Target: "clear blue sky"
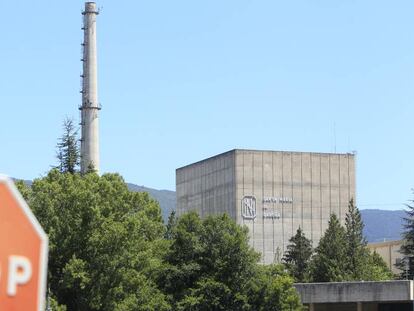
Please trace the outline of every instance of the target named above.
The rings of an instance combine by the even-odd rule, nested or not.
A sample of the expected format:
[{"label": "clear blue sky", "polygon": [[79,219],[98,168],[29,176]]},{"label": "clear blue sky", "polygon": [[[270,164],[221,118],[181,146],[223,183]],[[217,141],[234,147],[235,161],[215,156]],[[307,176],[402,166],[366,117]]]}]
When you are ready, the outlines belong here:
[{"label": "clear blue sky", "polygon": [[[175,190],[175,168],[235,148],[332,152],[357,151],[357,190],[360,207],[396,209],[413,196],[411,190],[414,185],[414,1],[341,1],[337,0],[257,1],[115,1],[103,0],[97,2],[103,9],[98,21],[100,98],[103,108],[101,112],[101,148],[102,172],[120,172],[127,181],[159,189]],[[2,42],[0,52],[0,102],[1,108],[0,139],[2,146],[0,157],[0,172],[19,178],[30,179],[42,176],[55,162],[55,147],[64,116],[78,118],[80,79],[81,10],[84,1],[0,1],[0,26],[2,30]]]}]

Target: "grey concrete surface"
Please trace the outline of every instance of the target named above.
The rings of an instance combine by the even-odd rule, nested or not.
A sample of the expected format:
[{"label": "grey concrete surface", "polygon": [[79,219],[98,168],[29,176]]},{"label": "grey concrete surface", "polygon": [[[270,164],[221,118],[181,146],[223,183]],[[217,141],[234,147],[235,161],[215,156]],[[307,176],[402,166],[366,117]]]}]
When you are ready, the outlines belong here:
[{"label": "grey concrete surface", "polygon": [[236,149],[178,169],[176,175],[177,209],[178,215],[190,210],[196,210],[202,216],[220,213],[228,213],[237,223],[249,227],[250,244],[262,255],[262,263],[280,262],[289,240],[300,226],[315,247],[327,227],[331,213],[335,213],[343,224],[349,200],[355,197],[355,156],[351,154],[339,154],[273,151],[244,150]]},{"label": "grey concrete surface", "polygon": [[406,302],[413,301],[413,281],[407,280],[402,280],[398,281],[364,282],[341,282],[319,283],[301,283],[293,284],[299,293],[302,303],[307,304],[343,303],[372,302],[370,303],[389,302]]},{"label": "grey concrete surface", "polygon": [[84,22],[83,28],[84,32],[83,52],[82,97],[82,105],[80,106],[81,114],[81,172],[85,173],[91,165],[99,173],[100,164],[99,149],[99,115],[100,105],[98,99],[98,86],[97,55],[96,17],[99,13],[95,2],[86,2],[83,14]]}]

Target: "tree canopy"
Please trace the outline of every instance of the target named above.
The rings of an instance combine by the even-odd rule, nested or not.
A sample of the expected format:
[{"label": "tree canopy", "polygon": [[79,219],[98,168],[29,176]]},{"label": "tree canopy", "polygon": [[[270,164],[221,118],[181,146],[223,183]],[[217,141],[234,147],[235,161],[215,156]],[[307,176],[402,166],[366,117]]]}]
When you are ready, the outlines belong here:
[{"label": "tree canopy", "polygon": [[82,176],[78,174],[61,173],[57,170],[52,170],[46,177],[35,180],[31,189],[19,187],[49,237],[49,264],[48,279],[52,297],[71,310],[170,310],[164,295],[158,288],[153,276],[162,264],[162,256],[167,246],[163,238],[164,230],[159,205],[146,194],[130,192],[121,177],[116,174],[106,174],[101,177],[93,173]]},{"label": "tree canopy", "polygon": [[59,162],[58,167],[59,171],[62,172],[75,173],[78,169],[80,161],[80,154],[78,140],[78,132],[74,125],[74,120],[67,118],[63,122],[63,135],[59,139],[57,146],[57,151],[56,156]]},{"label": "tree canopy", "polygon": [[311,263],[311,280],[318,282],[351,281],[363,280],[368,281],[387,280],[392,278],[392,273],[380,256],[376,253],[371,254],[367,247],[367,243],[363,235],[363,223],[359,211],[351,199],[349,203],[348,210],[345,221],[345,229],[340,223],[336,215],[332,214],[330,218],[328,227],[321,239]]},{"label": "tree canopy", "polygon": [[260,257],[248,244],[248,232],[246,227],[239,226],[226,215],[212,216],[202,219],[196,213],[192,212],[182,216],[172,229],[172,241],[168,252],[165,258],[167,265],[164,271],[160,274],[159,284],[170,297],[174,310],[302,310],[298,295],[292,285],[292,280],[282,269],[274,270],[264,268],[257,263]]},{"label": "tree canopy", "polygon": [[281,267],[264,267],[258,264],[259,256],[248,244],[248,229],[238,225],[226,215],[213,216],[202,219],[195,213],[184,214],[179,219],[172,213],[167,227],[163,224],[159,205],[145,193],[130,192],[121,177],[116,174],[106,174],[101,177],[93,172],[83,175],[53,169],[44,177],[35,180],[30,188],[18,182],[20,190],[49,236],[50,244],[48,276],[48,284],[50,288],[49,305],[54,311],[73,310],[79,311],[112,310],[119,311],[150,310],[263,310],[298,311],[302,309],[298,295],[292,285],[293,280]]},{"label": "tree canopy", "polygon": [[371,253],[367,246],[367,242],[363,235],[363,229],[364,225],[359,210],[354,204],[353,199],[349,203],[345,221],[347,245],[346,251],[347,265],[347,280],[372,280],[370,281],[392,279],[392,274],[381,257],[376,253]]},{"label": "tree canopy", "polygon": [[413,206],[414,200],[412,200],[411,203],[406,205],[407,209],[406,210],[406,216],[404,219],[405,224],[404,225],[404,231],[402,235],[404,240],[404,242],[400,249],[401,254],[403,254],[403,260],[398,266],[402,271],[401,278],[411,279],[410,280],[414,279],[414,204]]},{"label": "tree canopy", "polygon": [[347,279],[346,274],[346,267],[347,263],[346,258],[346,247],[347,245],[345,229],[341,225],[336,215],[332,213],[329,221],[327,230],[320,240],[318,247],[316,248],[316,252],[312,262],[311,272],[313,281],[318,282],[324,282],[343,281]]},{"label": "tree canopy", "polygon": [[299,227],[295,235],[289,240],[290,244],[287,246],[287,250],[283,258],[283,262],[288,270],[297,282],[304,282],[309,280],[309,263],[313,252],[312,247],[312,242],[308,239],[306,237],[302,229]]}]

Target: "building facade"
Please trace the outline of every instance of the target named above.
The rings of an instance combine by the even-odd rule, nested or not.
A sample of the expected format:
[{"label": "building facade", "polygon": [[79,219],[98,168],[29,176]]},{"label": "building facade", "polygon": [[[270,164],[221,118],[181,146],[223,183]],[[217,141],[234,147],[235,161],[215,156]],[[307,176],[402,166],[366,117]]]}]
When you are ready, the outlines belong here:
[{"label": "building facade", "polygon": [[401,263],[404,257],[403,253],[400,253],[400,249],[403,243],[403,240],[395,240],[393,241],[387,241],[374,243],[370,243],[367,245],[370,250],[379,254],[383,259],[387,265],[390,270],[395,274],[401,274],[402,272],[396,265]]},{"label": "building facade", "polygon": [[307,306],[309,311],[410,311],[414,310],[414,293],[413,289],[414,281],[410,280],[392,280],[388,281],[373,281],[336,282],[314,283],[296,283],[294,286],[298,292],[303,304]]},{"label": "building facade", "polygon": [[181,168],[176,169],[177,215],[192,210],[197,211],[202,217],[208,215],[226,213],[239,224],[249,227],[251,245],[262,254],[262,263],[280,262],[291,237],[295,234],[300,225],[306,235],[316,246],[327,227],[330,214],[335,213],[343,224],[350,199],[355,197],[355,154],[340,154],[246,150],[236,149]]}]

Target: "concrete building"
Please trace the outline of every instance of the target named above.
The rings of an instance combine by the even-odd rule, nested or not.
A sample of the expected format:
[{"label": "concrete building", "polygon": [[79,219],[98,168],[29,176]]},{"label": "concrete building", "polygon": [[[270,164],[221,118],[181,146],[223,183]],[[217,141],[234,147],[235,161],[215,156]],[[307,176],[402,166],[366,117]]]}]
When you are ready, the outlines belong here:
[{"label": "concrete building", "polygon": [[396,267],[396,264],[403,260],[404,255],[400,253],[400,249],[404,240],[396,240],[394,241],[389,241],[374,243],[368,243],[368,247],[372,252],[376,252],[383,258],[387,265],[390,270],[395,274],[400,274],[402,271]]},{"label": "concrete building", "polygon": [[410,311],[414,310],[413,299],[414,301],[413,281],[405,281],[358,282],[341,282],[319,283],[302,283],[294,284],[301,298],[302,303],[307,306],[309,311]]},{"label": "concrete building", "polygon": [[81,172],[84,173],[92,166],[99,174],[99,115],[100,105],[98,99],[98,86],[97,63],[97,48],[96,25],[96,17],[99,13],[95,2],[86,2],[83,14],[84,22],[83,28],[84,32],[84,40],[82,44],[83,48],[83,55],[82,60],[83,64],[82,83],[82,104],[79,108],[81,112]]},{"label": "concrete building", "polygon": [[279,262],[290,240],[300,225],[307,237],[311,239],[315,247],[326,229],[331,212],[335,213],[343,224],[349,200],[355,197],[355,158],[353,154],[344,154],[243,150],[232,150],[227,152],[178,169],[176,171],[177,215],[194,209],[202,216],[214,214],[226,213],[239,224],[245,225],[249,228],[251,245],[262,254],[262,262],[267,263]]}]

